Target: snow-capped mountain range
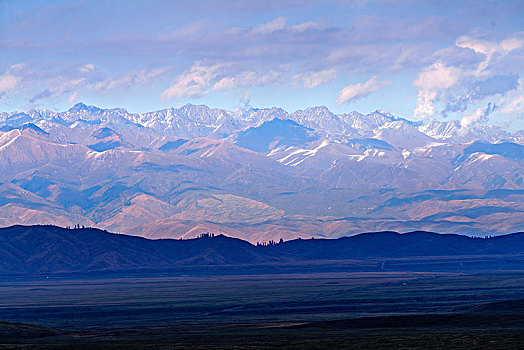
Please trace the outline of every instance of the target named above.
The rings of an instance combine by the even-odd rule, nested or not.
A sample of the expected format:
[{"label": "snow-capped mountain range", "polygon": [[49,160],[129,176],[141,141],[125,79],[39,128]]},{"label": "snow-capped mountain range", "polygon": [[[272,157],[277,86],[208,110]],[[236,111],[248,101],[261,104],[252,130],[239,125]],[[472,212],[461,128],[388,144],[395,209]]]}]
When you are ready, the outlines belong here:
[{"label": "snow-capped mountain range", "polygon": [[172,136],[186,138],[207,137],[217,139],[225,138],[236,133],[274,119],[291,120],[303,126],[319,131],[332,138],[376,137],[380,139],[382,133],[393,134],[397,137],[407,136],[416,138],[425,136],[440,140],[457,143],[479,140],[494,142],[504,140],[517,142],[522,140],[522,132],[513,134],[495,126],[479,125],[464,127],[456,120],[447,121],[429,120],[415,122],[396,117],[384,111],[378,111],[365,115],[355,112],[347,114],[334,114],[325,107],[314,107],[289,113],[279,108],[256,109],[231,111],[220,109],[213,109],[203,105],[198,106],[189,104],[177,109],[173,108],[139,114],[130,113],[121,108],[105,109],[78,103],[66,112],[33,109],[26,112],[0,113],[0,121],[1,125],[20,126],[26,123],[33,123],[45,130],[55,125],[62,125],[72,128],[99,125],[112,125],[117,129],[145,128],[157,135]]},{"label": "snow-capped mountain range", "polygon": [[334,114],[325,107],[315,107],[290,113],[278,108],[228,111],[193,105],[140,114],[129,113],[124,109],[104,109],[79,103],[63,113],[40,110],[0,114],[0,225],[47,223],[66,225],[82,224],[149,237],[191,237],[207,231],[219,232],[253,241],[298,237],[335,237],[366,231],[390,229],[400,231],[419,229],[482,235],[518,231],[524,219],[524,132],[510,133],[498,127],[474,125],[465,128],[457,121],[411,121],[380,111],[365,115],[358,113]]}]

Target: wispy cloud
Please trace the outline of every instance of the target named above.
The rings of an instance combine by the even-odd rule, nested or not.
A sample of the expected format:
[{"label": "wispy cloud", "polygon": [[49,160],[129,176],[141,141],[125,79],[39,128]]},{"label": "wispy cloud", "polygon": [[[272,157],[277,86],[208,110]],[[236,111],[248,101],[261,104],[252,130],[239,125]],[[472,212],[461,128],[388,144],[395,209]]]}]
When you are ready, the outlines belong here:
[{"label": "wispy cloud", "polygon": [[79,96],[78,92],[75,92],[73,93],[69,96],[68,101],[69,105],[72,105],[79,101]]},{"label": "wispy cloud", "polygon": [[284,30],[288,28],[287,21],[288,20],[284,17],[278,17],[271,21],[260,25],[253,28],[250,32],[250,34],[255,35],[266,35],[274,33],[274,32]]},{"label": "wispy cloud", "polygon": [[358,83],[353,85],[349,85],[343,88],[339,93],[337,100],[337,104],[340,105],[345,103],[349,103],[361,98],[365,97],[372,93],[380,90],[385,87],[394,84],[390,81],[379,81],[377,76],[375,76],[362,83]]},{"label": "wispy cloud", "polygon": [[307,88],[314,88],[319,86],[325,84],[329,83],[337,78],[337,71],[333,69],[324,70],[304,73],[297,74],[292,77],[297,82],[302,84]]},{"label": "wispy cloud", "polygon": [[0,77],[0,95],[10,93],[24,93],[29,95],[28,102],[34,104],[40,101],[70,95],[68,101],[77,99],[80,92],[85,91],[96,92],[104,94],[116,91],[123,91],[154,82],[155,78],[165,74],[174,68],[170,66],[161,66],[150,69],[142,69],[121,74],[113,74],[99,69],[92,63],[65,65],[31,65],[24,63],[20,63],[7,68]]},{"label": "wispy cloud", "polygon": [[209,66],[202,65],[200,62],[197,62],[187,71],[177,77],[172,85],[161,93],[161,100],[166,100],[174,98],[187,97],[199,97],[204,95],[208,90],[213,82],[217,79],[220,74],[220,70],[224,68],[225,64],[217,64]]},{"label": "wispy cloud", "polygon": [[226,90],[240,88],[272,85],[278,82],[284,73],[284,71],[271,70],[267,72],[261,72],[251,71],[243,71],[235,75],[222,77],[219,81],[214,84],[213,90]]},{"label": "wispy cloud", "polygon": [[128,89],[134,87],[144,85],[153,81],[157,77],[165,74],[171,71],[175,67],[171,66],[163,66],[152,69],[142,69],[117,76],[112,76],[105,79],[94,84],[94,89],[106,93],[118,90]]},{"label": "wispy cloud", "polygon": [[279,70],[259,71],[254,71],[249,69],[244,66],[231,63],[223,63],[210,65],[206,65],[201,62],[195,62],[192,67],[175,78],[175,82],[161,93],[160,100],[166,100],[177,98],[188,97],[193,98],[200,97],[213,91],[219,91],[235,89],[239,88],[272,85],[279,81],[287,68],[281,66]]},{"label": "wispy cloud", "polygon": [[79,68],[79,71],[83,73],[87,73],[95,70],[96,68],[96,66],[92,63],[87,63],[83,65],[82,64]]}]

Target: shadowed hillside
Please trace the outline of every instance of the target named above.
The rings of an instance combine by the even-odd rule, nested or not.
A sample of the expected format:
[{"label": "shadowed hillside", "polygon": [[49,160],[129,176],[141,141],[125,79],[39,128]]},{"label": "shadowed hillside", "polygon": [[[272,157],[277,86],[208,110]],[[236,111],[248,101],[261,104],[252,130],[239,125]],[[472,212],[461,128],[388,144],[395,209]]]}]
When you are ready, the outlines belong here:
[{"label": "shadowed hillside", "polygon": [[[200,238],[184,240],[150,240],[138,237],[116,234],[92,228],[78,229],[66,229],[53,226],[14,226],[0,229],[0,274],[44,274],[82,272],[119,272],[162,271],[184,267],[193,268],[209,268],[208,273],[217,267],[228,267],[223,273],[234,272],[238,267],[251,268],[260,273],[265,268],[294,268],[304,271],[324,265],[332,266],[338,262],[351,262],[351,268],[372,268],[384,269],[384,258],[396,264],[402,263],[402,259],[423,259],[427,269],[437,265],[429,260],[435,257],[445,257],[457,260],[481,256],[491,258],[482,267],[498,266],[500,259],[508,259],[513,264],[521,264],[520,258],[524,251],[524,233],[518,233],[490,238],[474,238],[457,235],[448,235],[426,232],[416,232],[401,234],[390,232],[368,233],[332,240],[324,239],[296,240],[266,245],[253,245],[245,241],[220,235],[204,235]],[[480,267],[483,260],[475,258],[474,262]],[[434,259],[440,264],[444,259]]]}]

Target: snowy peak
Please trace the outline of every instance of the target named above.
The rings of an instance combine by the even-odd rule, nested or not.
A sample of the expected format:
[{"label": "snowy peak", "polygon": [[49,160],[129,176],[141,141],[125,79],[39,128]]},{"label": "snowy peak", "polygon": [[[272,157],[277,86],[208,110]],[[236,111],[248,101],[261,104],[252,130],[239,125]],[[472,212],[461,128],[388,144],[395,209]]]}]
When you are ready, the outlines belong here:
[{"label": "snowy peak", "polygon": [[435,143],[435,139],[421,132],[415,127],[406,121],[402,120],[395,120],[387,123],[374,130],[376,138],[387,142],[395,147],[404,148],[422,147],[428,144]]},{"label": "snowy peak", "polygon": [[298,110],[291,114],[297,116],[301,116],[308,119],[312,120],[320,118],[325,118],[323,119],[331,118],[335,116],[326,106],[319,106],[315,107],[310,107],[304,110]]},{"label": "snowy peak", "polygon": [[290,119],[291,119],[304,126],[323,132],[327,134],[336,135],[344,134],[351,135],[356,131],[349,126],[338,116],[334,114],[322,105],[321,107],[314,107],[303,110],[298,110],[290,115]]}]

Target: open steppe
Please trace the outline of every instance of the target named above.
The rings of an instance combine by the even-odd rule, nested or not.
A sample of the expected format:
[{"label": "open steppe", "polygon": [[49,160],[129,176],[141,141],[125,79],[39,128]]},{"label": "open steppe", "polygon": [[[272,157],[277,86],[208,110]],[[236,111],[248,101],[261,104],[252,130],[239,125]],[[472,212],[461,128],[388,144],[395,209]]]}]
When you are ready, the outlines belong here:
[{"label": "open steppe", "polygon": [[[92,277],[88,279],[67,280],[55,279],[1,281],[0,286],[0,312],[2,319],[23,324],[2,323],[0,329],[1,347],[9,349],[31,348],[54,349],[84,348],[189,349],[287,348],[300,349],[343,348],[380,349],[393,348],[422,348],[431,344],[431,348],[513,348],[524,345],[524,273],[507,271],[490,273],[388,272],[353,272],[305,274],[212,276]],[[26,324],[36,324],[50,328],[31,327]]]}]

